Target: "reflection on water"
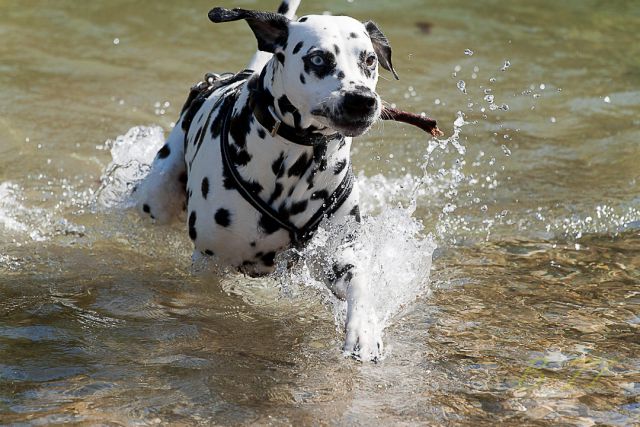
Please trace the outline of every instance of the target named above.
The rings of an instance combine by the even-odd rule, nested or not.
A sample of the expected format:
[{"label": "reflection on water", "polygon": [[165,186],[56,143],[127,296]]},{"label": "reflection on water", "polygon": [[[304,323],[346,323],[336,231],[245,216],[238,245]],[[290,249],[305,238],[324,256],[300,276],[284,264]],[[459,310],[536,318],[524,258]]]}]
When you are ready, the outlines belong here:
[{"label": "reflection on water", "polygon": [[[303,260],[327,248],[320,233],[297,264],[269,279],[250,279],[234,274],[193,274],[189,259],[191,248],[182,226],[152,227],[127,210],[127,195],[177,114],[188,87],[206,71],[240,70],[253,51],[253,39],[244,24],[212,27],[206,19],[207,3],[139,5],[119,0],[82,5],[64,1],[27,8],[13,1],[0,6],[0,57],[9,59],[0,63],[0,199],[0,423],[226,424],[293,424],[632,425],[640,423],[640,250],[638,44],[635,40],[640,12],[636,1],[496,2],[432,1],[427,8],[416,0],[392,7],[381,1],[330,1],[323,9],[376,20],[391,39],[401,82],[381,81],[384,100],[436,117],[450,138],[434,142],[399,124],[384,122],[353,145],[366,214],[363,252],[373,277],[371,287],[386,318],[386,359],[378,365],[357,363],[341,355],[340,304],[312,281]],[[270,0],[243,7],[272,8]],[[320,12],[316,5],[306,4],[303,12]]]}]

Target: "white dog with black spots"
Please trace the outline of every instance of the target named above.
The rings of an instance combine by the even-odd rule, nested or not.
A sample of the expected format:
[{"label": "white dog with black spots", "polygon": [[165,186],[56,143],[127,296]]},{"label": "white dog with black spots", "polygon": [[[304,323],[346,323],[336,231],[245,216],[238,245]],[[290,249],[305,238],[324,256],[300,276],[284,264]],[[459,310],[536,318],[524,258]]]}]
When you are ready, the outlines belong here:
[{"label": "white dog with black spots", "polygon": [[[381,100],[376,91],[379,65],[396,75],[391,63],[391,49],[386,38],[373,22],[362,22],[347,16],[308,15],[293,21],[299,1],[284,1],[276,13],[247,10],[215,8],[208,13],[214,23],[245,20],[257,38],[259,50],[246,72],[230,77],[212,76],[194,89],[166,143],[159,151],[148,175],[135,190],[139,211],[161,224],[175,220],[186,209],[189,236],[195,245],[194,258],[215,257],[217,262],[236,267],[246,274],[261,275],[273,272],[275,254],[292,246],[304,244],[323,220],[338,223],[348,218],[360,222],[358,186],[353,176],[350,159],[351,137],[364,134],[380,118]],[[358,359],[378,361],[382,355],[381,331],[370,298],[366,274],[355,255],[352,239],[347,237],[330,261],[323,278],[338,297],[347,301],[346,335],[344,350]]]}]

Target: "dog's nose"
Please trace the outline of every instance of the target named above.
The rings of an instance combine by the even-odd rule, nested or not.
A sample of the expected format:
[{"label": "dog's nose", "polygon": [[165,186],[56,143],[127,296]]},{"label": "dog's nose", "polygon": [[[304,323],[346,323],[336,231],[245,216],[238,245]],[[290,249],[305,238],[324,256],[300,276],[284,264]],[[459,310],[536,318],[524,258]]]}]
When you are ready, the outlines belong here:
[{"label": "dog's nose", "polygon": [[343,108],[346,114],[353,116],[371,115],[377,107],[377,99],[374,93],[370,91],[367,92],[349,92],[344,95],[343,102]]}]

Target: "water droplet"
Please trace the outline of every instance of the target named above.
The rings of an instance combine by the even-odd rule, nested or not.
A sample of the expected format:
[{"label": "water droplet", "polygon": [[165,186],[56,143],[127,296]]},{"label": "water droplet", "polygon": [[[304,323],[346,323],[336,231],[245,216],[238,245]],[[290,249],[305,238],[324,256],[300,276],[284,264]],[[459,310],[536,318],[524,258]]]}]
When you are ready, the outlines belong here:
[{"label": "water droplet", "polygon": [[478,70],[480,70],[478,66],[474,66],[473,71],[476,73],[480,71]]},{"label": "water droplet", "polygon": [[458,116],[454,122],[454,126],[457,127],[462,127],[465,123],[463,116],[461,112],[458,112]]},{"label": "water droplet", "polygon": [[113,40],[113,44],[115,45],[119,45],[120,41],[120,39],[118,38],[114,38]]},{"label": "water droplet", "polygon": [[460,65],[456,65],[454,68],[454,70],[456,73],[460,71],[461,71],[461,67]]},{"label": "water droplet", "polygon": [[437,98],[437,99],[434,100],[434,104],[437,105],[439,105],[441,102],[441,100]]},{"label": "water droplet", "polygon": [[508,111],[509,109],[509,105],[507,104],[503,104],[498,108],[504,111]]},{"label": "water droplet", "polygon": [[491,94],[484,96],[484,100],[492,104],[494,101],[494,95],[489,95]]},{"label": "water droplet", "polygon": [[501,67],[501,71],[506,71],[511,65],[510,61],[509,60],[505,60],[502,69]]},{"label": "water droplet", "polygon": [[489,82],[493,83],[497,81],[497,79],[493,77],[492,76],[489,80]]},{"label": "water droplet", "polygon": [[470,49],[465,49],[464,54],[470,56],[471,56],[475,53]]},{"label": "water droplet", "polygon": [[486,94],[490,94],[492,91],[492,89],[488,88],[486,89],[484,89],[484,93]]},{"label": "water droplet", "polygon": [[457,82],[457,86],[460,91],[464,93],[466,93],[466,84],[464,80],[461,80]]},{"label": "water droplet", "polygon": [[550,119],[551,123],[556,123],[556,121],[557,121],[555,117],[551,117]]},{"label": "water droplet", "polygon": [[488,208],[487,205],[482,205],[480,209],[481,209],[482,212],[486,212]]},{"label": "water droplet", "polygon": [[611,100],[609,96],[605,96],[604,98],[604,102],[607,103],[611,103]]},{"label": "water droplet", "polygon": [[507,146],[503,144],[501,147],[503,151],[503,152],[506,156],[510,156],[511,155],[511,151]]},{"label": "water droplet", "polygon": [[540,90],[544,90],[546,87],[547,86],[543,83],[539,85]]}]

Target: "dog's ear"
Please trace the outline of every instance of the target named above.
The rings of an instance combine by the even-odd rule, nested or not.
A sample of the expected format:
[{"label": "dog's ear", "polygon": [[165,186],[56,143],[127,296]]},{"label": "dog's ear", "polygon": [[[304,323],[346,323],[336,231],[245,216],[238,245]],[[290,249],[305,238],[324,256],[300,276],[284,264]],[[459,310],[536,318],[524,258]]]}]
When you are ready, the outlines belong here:
[{"label": "dog's ear", "polygon": [[262,12],[237,8],[231,10],[223,8],[217,7],[208,12],[208,17],[212,22],[217,23],[240,20],[245,19],[257,38],[259,50],[267,52],[274,53],[278,46],[284,46],[288,37],[288,25],[290,21],[286,16],[278,13]]},{"label": "dog's ear", "polygon": [[380,64],[384,68],[392,73],[396,80],[400,80],[392,65],[391,56],[392,51],[388,40],[386,37],[373,21],[366,21],[364,25],[369,35]]}]

